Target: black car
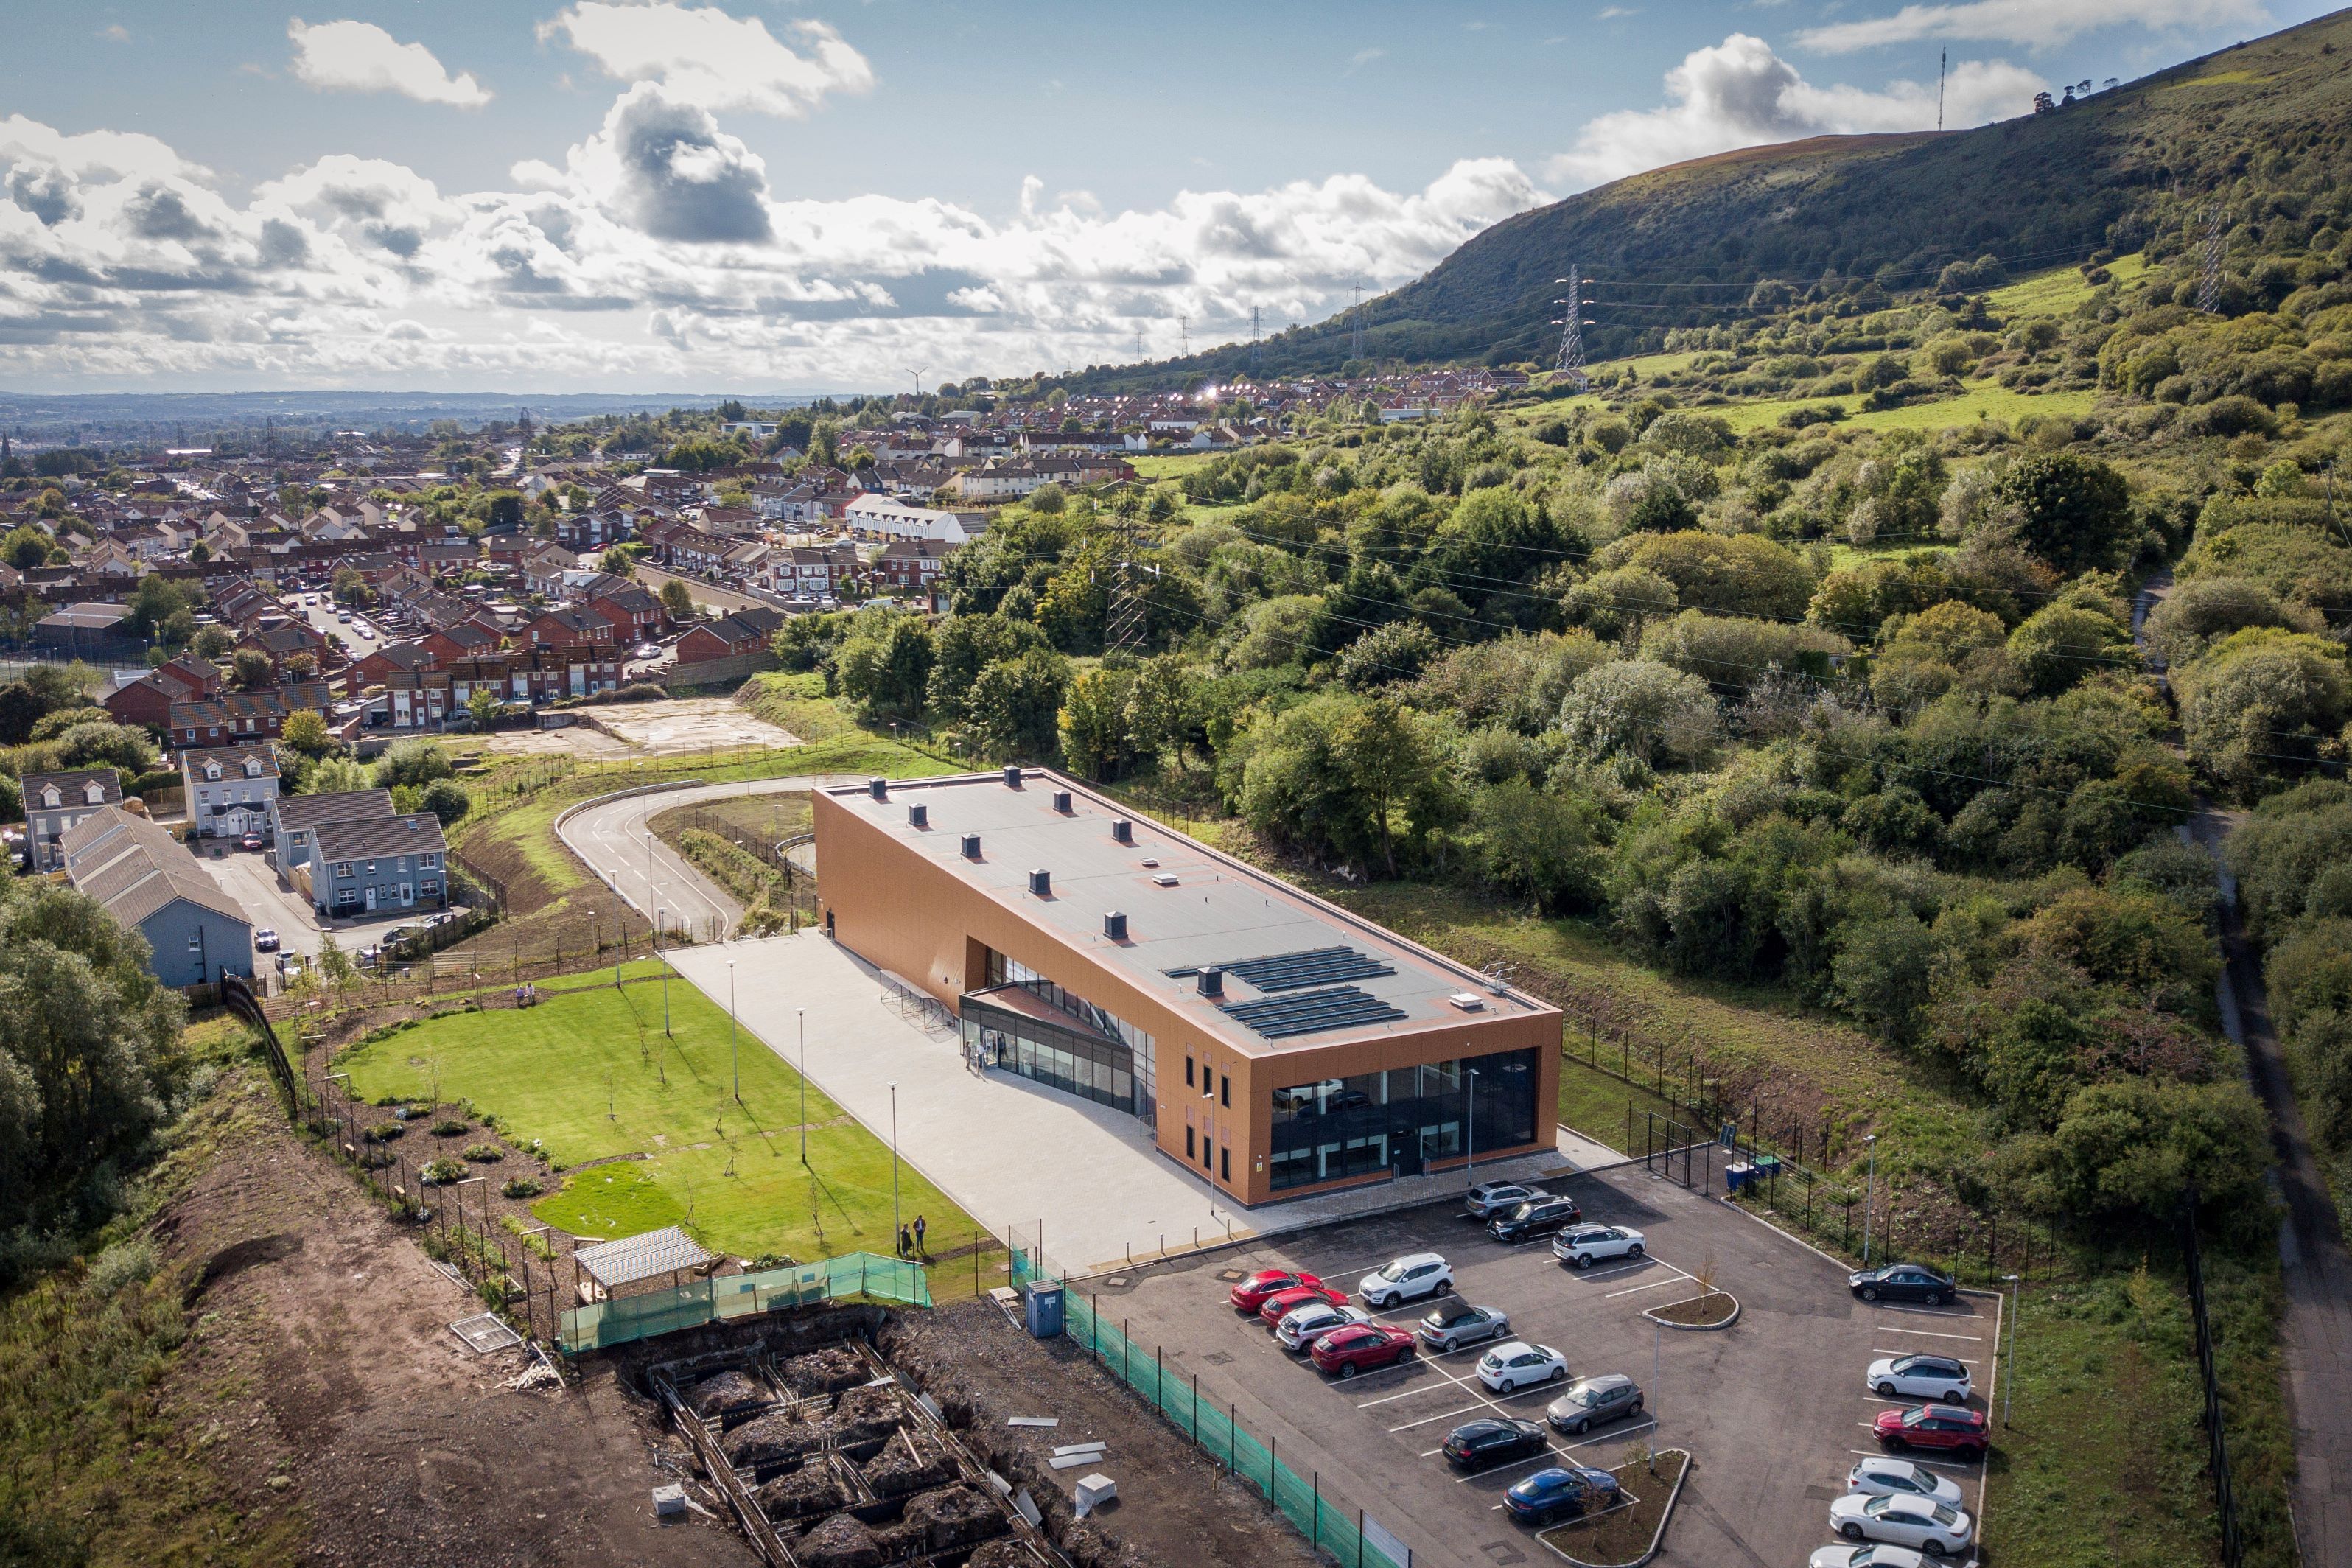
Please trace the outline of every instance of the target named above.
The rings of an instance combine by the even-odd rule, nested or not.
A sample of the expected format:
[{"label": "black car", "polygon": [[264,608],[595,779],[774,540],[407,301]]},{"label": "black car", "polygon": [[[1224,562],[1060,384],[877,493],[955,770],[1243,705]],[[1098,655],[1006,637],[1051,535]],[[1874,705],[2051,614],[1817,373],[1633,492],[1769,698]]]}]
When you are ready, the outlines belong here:
[{"label": "black car", "polygon": [[1868,1271],[1854,1272],[1849,1277],[1853,1295],[1865,1301],[1886,1300],[1915,1301],[1936,1307],[1955,1297],[1955,1281],[1924,1266],[1900,1263]]},{"label": "black car", "polygon": [[1485,1418],[1466,1423],[1451,1432],[1441,1447],[1448,1462],[1464,1470],[1477,1470],[1495,1465],[1529,1458],[1547,1451],[1549,1443],[1543,1426],[1535,1421],[1504,1418]]},{"label": "black car", "polygon": [[1490,1221],[1487,1229],[1496,1239],[1514,1244],[1557,1232],[1580,1219],[1580,1211],[1573,1197],[1549,1196],[1526,1202]]}]

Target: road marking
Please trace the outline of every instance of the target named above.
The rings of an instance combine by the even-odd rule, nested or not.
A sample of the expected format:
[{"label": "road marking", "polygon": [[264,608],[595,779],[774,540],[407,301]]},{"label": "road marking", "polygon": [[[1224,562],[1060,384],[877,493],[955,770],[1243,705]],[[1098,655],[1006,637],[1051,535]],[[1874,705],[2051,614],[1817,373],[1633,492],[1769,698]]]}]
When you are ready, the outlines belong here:
[{"label": "road marking", "polygon": [[[1973,1468],[1969,1465],[1952,1462],[1926,1459],[1912,1454],[1904,1454],[1899,1457],[1914,1464],[1941,1468],[1967,1471]],[[1885,1450],[1847,1450],[1857,1456],[1876,1458],[1889,1457]]]},{"label": "road marking", "polygon": [[1601,1435],[1584,1438],[1556,1450],[1564,1454],[1585,1447],[1595,1446],[1604,1441],[1628,1436],[1654,1429],[1657,1425],[1654,1419],[1645,1419],[1633,1426],[1610,1431]]},{"label": "road marking", "polygon": [[1650,1284],[1628,1288],[1608,1293],[1604,1299],[1615,1299],[1622,1296],[1688,1282],[1689,1276],[1654,1282]]},{"label": "road marking", "polygon": [[1590,1280],[1596,1280],[1622,1273],[1657,1262],[1654,1258],[1646,1257],[1605,1268],[1580,1271],[1576,1271],[1571,1277]]},{"label": "road marking", "polygon": [[1979,1315],[1972,1310],[1940,1308],[1915,1307],[1883,1301],[1872,1304],[1881,1310],[1915,1315],[1924,1315],[1948,1319],[1979,1320]]},{"label": "road marking", "polygon": [[1482,1402],[1470,1405],[1427,1417],[1390,1427],[1388,1431],[1391,1433],[1401,1432],[1483,1409],[1487,1407]]},{"label": "road marking", "polygon": [[1879,1331],[1902,1334],[1969,1341],[1981,1342],[1981,1336],[1906,1329],[1891,1325],[1880,1324],[1874,1326]]}]

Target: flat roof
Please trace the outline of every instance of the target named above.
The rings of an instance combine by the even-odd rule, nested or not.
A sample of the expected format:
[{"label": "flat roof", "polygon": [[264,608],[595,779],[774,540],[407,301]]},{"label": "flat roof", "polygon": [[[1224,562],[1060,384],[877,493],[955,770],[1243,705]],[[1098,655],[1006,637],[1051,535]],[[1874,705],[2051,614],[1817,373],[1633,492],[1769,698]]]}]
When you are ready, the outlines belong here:
[{"label": "flat roof", "polygon": [[[1001,773],[892,782],[886,800],[874,800],[867,786],[825,789],[827,797],[1013,913],[1094,957],[1222,1043],[1252,1056],[1405,1036],[1431,1028],[1552,1012],[1540,1003],[1234,859],[1047,770],[1030,769],[1012,789]],[[1223,1005],[1199,994],[1197,971],[1211,964],[1225,970]],[[1106,937],[1104,915],[1116,910],[1128,917],[1125,941]],[[1030,892],[1030,872],[1049,872],[1051,891],[1043,899]],[[1112,839],[1112,822],[1132,822],[1132,845]],[[980,859],[961,854],[962,835],[981,836]],[[910,826],[908,807],[925,805],[928,826]],[[1054,796],[1069,791],[1071,810],[1055,810]],[[1476,998],[1475,1010],[1454,1004],[1462,994]]]},{"label": "flat roof", "polygon": [[652,1278],[697,1268],[713,1260],[713,1257],[680,1227],[671,1226],[575,1250],[572,1257],[577,1265],[608,1290]]}]

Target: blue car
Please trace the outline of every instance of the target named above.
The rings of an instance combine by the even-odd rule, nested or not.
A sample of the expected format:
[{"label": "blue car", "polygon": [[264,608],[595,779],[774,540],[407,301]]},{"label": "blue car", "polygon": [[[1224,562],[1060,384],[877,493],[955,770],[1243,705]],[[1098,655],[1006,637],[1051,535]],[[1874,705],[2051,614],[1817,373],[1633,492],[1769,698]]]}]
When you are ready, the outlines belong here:
[{"label": "blue car", "polygon": [[1542,1527],[1562,1517],[1575,1517],[1608,1508],[1620,1489],[1616,1479],[1605,1470],[1584,1467],[1546,1468],[1517,1483],[1505,1493],[1505,1505],[1516,1519]]}]

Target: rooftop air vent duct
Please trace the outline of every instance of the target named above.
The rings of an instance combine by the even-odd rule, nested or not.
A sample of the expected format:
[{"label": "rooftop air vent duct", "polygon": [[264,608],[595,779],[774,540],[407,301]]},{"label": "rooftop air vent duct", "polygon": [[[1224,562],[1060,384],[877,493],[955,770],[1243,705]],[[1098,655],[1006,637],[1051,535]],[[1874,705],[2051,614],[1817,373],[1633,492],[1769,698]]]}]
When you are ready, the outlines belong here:
[{"label": "rooftop air vent duct", "polygon": [[877,777],[869,780],[868,787],[871,797],[877,801],[887,800],[888,781],[885,778]]},{"label": "rooftop air vent duct", "polygon": [[1104,914],[1104,935],[1114,942],[1124,942],[1128,938],[1127,917],[1123,911],[1108,911]]},{"label": "rooftop air vent duct", "polygon": [[1022,771],[1018,765],[1006,765],[1003,771],[1003,777],[1006,787],[1017,790],[1022,787]]},{"label": "rooftop air vent duct", "polygon": [[909,805],[908,811],[908,822],[910,826],[916,828],[927,828],[929,825],[927,805],[919,803]]},{"label": "rooftop air vent duct", "polygon": [[961,840],[961,852],[965,858],[975,860],[980,859],[982,852],[981,836],[977,834],[963,834]]},{"label": "rooftop air vent duct", "polygon": [[1071,792],[1058,791],[1054,793],[1052,799],[1053,809],[1057,813],[1067,815],[1073,811]]},{"label": "rooftop air vent duct", "polygon": [[1029,890],[1033,895],[1042,898],[1051,896],[1052,889],[1049,870],[1040,868],[1030,870],[1028,877]]},{"label": "rooftop air vent duct", "polygon": [[1111,833],[1114,842],[1125,845],[1130,845],[1134,842],[1132,823],[1129,819],[1114,818],[1111,825]]},{"label": "rooftop air vent duct", "polygon": [[1203,996],[1216,998],[1223,996],[1223,971],[1217,966],[1203,966],[1197,972],[1199,991]]}]

